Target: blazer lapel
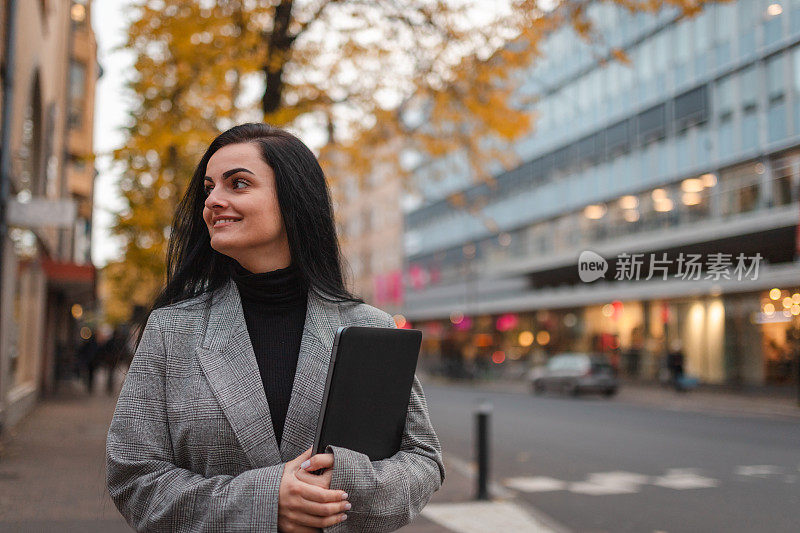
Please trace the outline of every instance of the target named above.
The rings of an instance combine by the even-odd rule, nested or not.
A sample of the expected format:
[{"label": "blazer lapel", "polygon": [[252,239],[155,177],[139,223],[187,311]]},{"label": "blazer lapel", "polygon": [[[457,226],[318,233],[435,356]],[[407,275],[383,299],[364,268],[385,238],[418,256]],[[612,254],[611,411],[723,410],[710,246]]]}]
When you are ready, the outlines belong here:
[{"label": "blazer lapel", "polygon": [[341,317],[338,304],[324,300],[309,289],[306,317],[291,396],[281,442],[280,451],[284,462],[293,459],[302,453],[313,444],[319,412],[322,401],[331,352],[336,331],[341,324]]},{"label": "blazer lapel", "polygon": [[198,354],[203,371],[218,401],[254,469],[282,462],[280,456],[263,385],[253,349],[245,322],[239,294],[233,280],[221,289],[217,300],[212,302],[208,311],[208,322]]},{"label": "blazer lapel", "polygon": [[218,401],[254,469],[291,460],[299,455],[313,443],[334,336],[341,322],[338,304],[323,300],[309,289],[306,316],[293,386],[279,450],[265,392],[244,317],[239,293],[234,282],[230,280],[218,292],[207,310],[205,335],[197,352],[202,369]]}]

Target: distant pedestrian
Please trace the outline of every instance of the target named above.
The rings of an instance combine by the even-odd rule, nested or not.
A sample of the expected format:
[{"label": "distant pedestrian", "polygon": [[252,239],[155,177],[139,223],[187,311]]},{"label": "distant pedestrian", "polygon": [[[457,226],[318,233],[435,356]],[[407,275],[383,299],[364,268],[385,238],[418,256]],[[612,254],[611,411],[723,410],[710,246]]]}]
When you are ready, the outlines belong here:
[{"label": "distant pedestrian", "polygon": [[88,338],[84,341],[76,353],[79,371],[85,382],[86,388],[90,395],[93,391],[94,375],[98,364],[99,346],[96,334],[93,330]]},{"label": "distant pedestrian", "polygon": [[106,367],[108,376],[106,384],[106,393],[113,396],[115,389],[115,384],[114,379],[117,366],[121,363],[126,364],[130,358],[130,351],[128,345],[128,328],[124,325],[118,325],[114,329],[110,337],[102,346],[99,351],[99,360],[102,365]]},{"label": "distant pedestrian", "polygon": [[629,349],[626,353],[625,357],[626,369],[626,374],[630,377],[638,377],[641,357],[641,350],[638,346],[634,346]]},{"label": "distant pedestrian", "polygon": [[667,356],[667,367],[670,373],[670,381],[672,385],[676,390],[683,391],[682,380],[684,376],[684,362],[685,358],[682,349],[682,344],[680,340],[674,340],[670,346],[670,351]]}]

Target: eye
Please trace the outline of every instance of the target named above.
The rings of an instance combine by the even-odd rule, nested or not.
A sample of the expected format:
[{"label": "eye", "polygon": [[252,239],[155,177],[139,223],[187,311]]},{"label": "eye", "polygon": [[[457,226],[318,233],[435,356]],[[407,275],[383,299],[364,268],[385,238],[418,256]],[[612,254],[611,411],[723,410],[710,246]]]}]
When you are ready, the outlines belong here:
[{"label": "eye", "polygon": [[[246,186],[248,183],[245,179],[241,178],[233,178],[230,182],[234,185],[234,189],[236,189],[235,185],[240,182],[245,184]],[[204,196],[208,196],[212,187],[208,185],[206,185],[203,189]]]}]

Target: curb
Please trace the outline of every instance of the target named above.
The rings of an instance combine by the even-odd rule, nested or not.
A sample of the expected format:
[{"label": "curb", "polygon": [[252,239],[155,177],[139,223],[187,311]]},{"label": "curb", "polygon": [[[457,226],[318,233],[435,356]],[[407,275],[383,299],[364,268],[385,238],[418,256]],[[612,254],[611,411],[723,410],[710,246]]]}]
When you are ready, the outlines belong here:
[{"label": "curb", "polygon": [[[657,385],[632,385],[622,382],[620,386],[620,392],[610,401],[633,405],[644,406],[673,411],[703,413],[724,416],[749,416],[793,421],[800,420],[800,406],[789,398],[782,398],[741,395],[728,392],[702,391],[691,391],[680,393],[665,389]],[[425,382],[441,386],[452,386],[484,391],[511,394],[529,394],[527,383],[520,381],[478,381],[474,382],[454,380],[438,376],[424,375]],[[552,395],[554,399],[560,396]]]}]

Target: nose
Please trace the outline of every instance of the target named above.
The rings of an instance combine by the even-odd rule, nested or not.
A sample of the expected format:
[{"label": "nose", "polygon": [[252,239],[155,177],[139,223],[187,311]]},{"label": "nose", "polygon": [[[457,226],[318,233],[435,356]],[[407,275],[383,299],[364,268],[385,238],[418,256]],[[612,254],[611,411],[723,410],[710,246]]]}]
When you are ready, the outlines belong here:
[{"label": "nose", "polygon": [[217,193],[217,187],[214,187],[208,195],[205,200],[204,204],[206,208],[211,209],[216,206],[224,207],[228,203],[225,199],[223,194]]}]

